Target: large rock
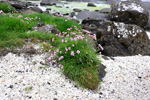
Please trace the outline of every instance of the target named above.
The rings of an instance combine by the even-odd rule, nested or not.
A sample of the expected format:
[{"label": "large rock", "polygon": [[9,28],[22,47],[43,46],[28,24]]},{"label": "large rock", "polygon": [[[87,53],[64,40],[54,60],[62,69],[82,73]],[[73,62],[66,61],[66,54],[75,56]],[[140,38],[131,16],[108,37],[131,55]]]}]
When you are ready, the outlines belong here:
[{"label": "large rock", "polygon": [[111,14],[110,18],[111,18],[112,21],[125,22],[123,23],[129,24],[133,24],[143,27],[147,25],[148,24],[149,14],[147,10],[145,10],[143,6],[138,2],[127,1],[124,1],[120,2],[112,7]]},{"label": "large rock", "polygon": [[93,3],[88,3],[87,6],[91,7],[95,7],[97,6]]},{"label": "large rock", "polygon": [[62,3],[60,1],[56,0],[41,0],[40,5],[48,5],[53,6],[51,5],[56,5],[56,3]]},{"label": "large rock", "polygon": [[86,10],[80,12],[75,16],[79,19],[88,19],[86,18],[94,19],[101,19],[106,20],[108,18],[108,14],[98,13],[100,12],[94,12]]},{"label": "large rock", "polygon": [[81,22],[88,26],[92,25],[93,23],[96,27],[97,25],[97,42],[103,46],[104,50],[100,52],[102,52],[102,54],[109,56],[130,56],[139,54],[144,55],[150,55],[150,40],[146,33],[143,29],[138,26],[131,24],[127,24],[116,22],[100,20],[88,20]]},{"label": "large rock", "polygon": [[57,26],[51,25],[46,25],[38,27],[33,27],[34,30],[40,32],[44,32],[48,33],[59,34],[61,32],[55,27]]}]

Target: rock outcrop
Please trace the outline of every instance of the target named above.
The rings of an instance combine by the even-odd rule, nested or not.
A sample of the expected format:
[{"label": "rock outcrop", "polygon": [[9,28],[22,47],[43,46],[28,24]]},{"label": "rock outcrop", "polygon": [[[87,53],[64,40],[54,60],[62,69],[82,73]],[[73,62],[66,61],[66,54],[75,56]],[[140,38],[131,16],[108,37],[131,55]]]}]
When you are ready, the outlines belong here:
[{"label": "rock outcrop", "polygon": [[139,26],[144,27],[148,24],[149,14],[147,10],[145,10],[143,6],[138,2],[127,1],[124,1],[120,2],[112,7],[111,13],[110,17],[111,21],[123,22],[127,24],[134,24]]}]

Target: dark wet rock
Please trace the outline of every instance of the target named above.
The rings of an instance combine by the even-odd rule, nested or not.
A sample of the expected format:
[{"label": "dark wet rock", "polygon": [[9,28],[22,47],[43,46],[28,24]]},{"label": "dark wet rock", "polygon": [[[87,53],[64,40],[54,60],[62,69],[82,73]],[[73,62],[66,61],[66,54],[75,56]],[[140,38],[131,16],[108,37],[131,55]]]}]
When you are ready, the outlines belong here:
[{"label": "dark wet rock", "polygon": [[70,15],[70,17],[74,17],[76,15],[75,12],[71,12]]},{"label": "dark wet rock", "polygon": [[121,1],[123,2],[120,2],[112,7],[111,13],[110,17],[112,21],[123,22],[127,24],[133,24],[143,27],[147,25],[148,24],[149,14],[147,10],[138,2],[125,1]]},{"label": "dark wet rock", "polygon": [[44,12],[38,7],[35,6],[33,7],[28,8],[36,12],[40,13]]},{"label": "dark wet rock", "polygon": [[87,6],[91,7],[95,7],[97,6],[93,3],[88,3]]},{"label": "dark wet rock", "polygon": [[80,12],[75,16],[79,19],[85,19],[89,18],[90,19],[101,19],[106,20],[108,18],[108,14],[98,13],[100,12],[94,12],[85,10]]},{"label": "dark wet rock", "polygon": [[102,64],[101,63],[98,69],[99,78],[102,82],[103,79],[101,78],[105,77],[106,73],[105,68],[107,67]]},{"label": "dark wet rock", "polygon": [[62,15],[64,15],[65,16],[70,14],[68,13],[66,13]]},{"label": "dark wet rock", "polygon": [[24,11],[21,13],[29,15],[32,14],[39,13],[30,9]]},{"label": "dark wet rock", "polygon": [[[81,23],[84,24],[84,28],[86,29],[85,25],[90,27],[93,24],[97,27],[96,30],[96,31],[89,30],[96,33],[97,37],[97,42],[102,45],[102,46],[104,49],[102,52],[101,50],[102,54],[103,54],[107,56],[130,56],[139,54],[144,55],[150,55],[150,41],[146,33],[143,29],[138,26],[131,24],[127,24],[116,22],[100,20],[88,20],[88,18],[85,22],[85,20]],[[87,29],[88,31],[88,28]]]},{"label": "dark wet rock", "polygon": [[111,12],[111,8],[105,8],[100,10],[97,12],[104,13],[110,13]]},{"label": "dark wet rock", "polygon": [[46,8],[46,10],[51,10],[51,8]]},{"label": "dark wet rock", "polygon": [[41,0],[40,5],[43,5],[41,6],[46,5],[50,5],[48,6],[56,5],[58,3],[62,3],[60,1],[56,0]]},{"label": "dark wet rock", "polygon": [[16,9],[22,9],[22,5],[18,4],[12,4],[12,6]]},{"label": "dark wet rock", "polygon": [[37,27],[33,27],[34,30],[40,32],[44,32],[56,34],[60,33],[60,31],[55,27],[57,26],[51,25],[43,25],[45,26]]},{"label": "dark wet rock", "polygon": [[81,12],[83,10],[76,8],[74,8],[73,11],[76,12]]},{"label": "dark wet rock", "polygon": [[57,5],[54,7],[61,8],[63,7],[61,6],[57,6]]}]

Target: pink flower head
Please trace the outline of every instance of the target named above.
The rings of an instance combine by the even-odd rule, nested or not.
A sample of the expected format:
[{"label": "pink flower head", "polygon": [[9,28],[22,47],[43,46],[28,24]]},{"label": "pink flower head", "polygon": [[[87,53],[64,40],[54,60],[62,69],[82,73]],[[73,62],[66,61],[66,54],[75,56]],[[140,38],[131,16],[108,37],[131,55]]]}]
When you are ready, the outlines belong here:
[{"label": "pink flower head", "polygon": [[67,22],[67,20],[64,21]]},{"label": "pink flower head", "polygon": [[67,54],[67,52],[64,53]]},{"label": "pink flower head", "polygon": [[70,28],[68,28],[67,31],[70,31]]},{"label": "pink flower head", "polygon": [[54,40],[56,39],[52,38],[52,42],[56,41]]},{"label": "pink flower head", "polygon": [[76,35],[76,33],[72,33],[72,35]]},{"label": "pink flower head", "polygon": [[70,40],[73,41],[74,40],[71,36]]},{"label": "pink flower head", "polygon": [[22,18],[24,16],[20,15],[19,14],[18,18]]},{"label": "pink flower head", "polygon": [[67,47],[65,47],[65,50],[68,51]]},{"label": "pink flower head", "polygon": [[58,34],[55,35],[58,36]]},{"label": "pink flower head", "polygon": [[65,36],[68,37],[69,37],[69,33],[68,35]]},{"label": "pink flower head", "polygon": [[96,35],[95,33],[93,36],[94,40],[97,40]]},{"label": "pink flower head", "polygon": [[98,45],[101,50],[105,50],[104,49],[99,43]]},{"label": "pink flower head", "polygon": [[59,52],[59,49],[57,49],[57,52]]},{"label": "pink flower head", "polygon": [[50,61],[50,65],[53,65],[52,61],[51,63]]},{"label": "pink flower head", "polygon": [[77,41],[77,38],[74,38],[74,41]]},{"label": "pink flower head", "polygon": [[62,52],[63,51],[60,51],[60,55]]},{"label": "pink flower head", "polygon": [[62,39],[62,44],[64,41],[64,39]]},{"label": "pink flower head", "polygon": [[68,47],[68,50],[71,50],[71,47]]},{"label": "pink flower head", "polygon": [[54,52],[54,56],[56,56],[56,52]]},{"label": "pink flower head", "polygon": [[62,69],[65,67],[62,65],[61,68]]},{"label": "pink flower head", "polygon": [[74,51],[71,51],[71,56],[74,56]]},{"label": "pink flower head", "polygon": [[49,50],[49,52],[52,52],[52,50]]},{"label": "pink flower head", "polygon": [[64,57],[65,56],[61,56],[60,58],[59,56],[59,61],[63,59]]},{"label": "pink flower head", "polygon": [[53,46],[50,46],[50,48],[53,48]]},{"label": "pink flower head", "polygon": [[66,43],[69,41],[65,40],[65,44]]},{"label": "pink flower head", "polygon": [[77,50],[77,54],[80,54],[80,52],[81,51]]},{"label": "pink flower head", "polygon": [[71,46],[74,47],[74,44]]}]

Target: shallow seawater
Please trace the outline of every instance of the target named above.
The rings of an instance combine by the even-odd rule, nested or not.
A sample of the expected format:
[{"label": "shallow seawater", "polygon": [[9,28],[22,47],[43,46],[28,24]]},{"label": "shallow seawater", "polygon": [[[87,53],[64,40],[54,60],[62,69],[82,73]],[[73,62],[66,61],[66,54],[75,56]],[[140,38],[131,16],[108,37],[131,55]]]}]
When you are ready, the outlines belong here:
[{"label": "shallow seawater", "polygon": [[[40,4],[40,1],[31,1],[29,2],[37,3],[42,10],[45,11],[47,7],[48,8],[51,8],[50,14],[51,13],[59,12],[63,14],[73,12],[73,9],[76,8],[77,8],[82,10],[87,9],[91,11],[100,10],[104,8],[110,8],[110,5],[108,4],[103,4],[101,3],[102,4],[93,3],[98,7],[88,7],[87,4],[89,3],[85,2],[69,2],[63,1],[63,3],[61,4],[57,4],[57,6],[61,6],[63,8],[59,8],[54,5],[55,6],[40,6],[39,2]],[[70,8],[67,8],[68,7]]]}]

